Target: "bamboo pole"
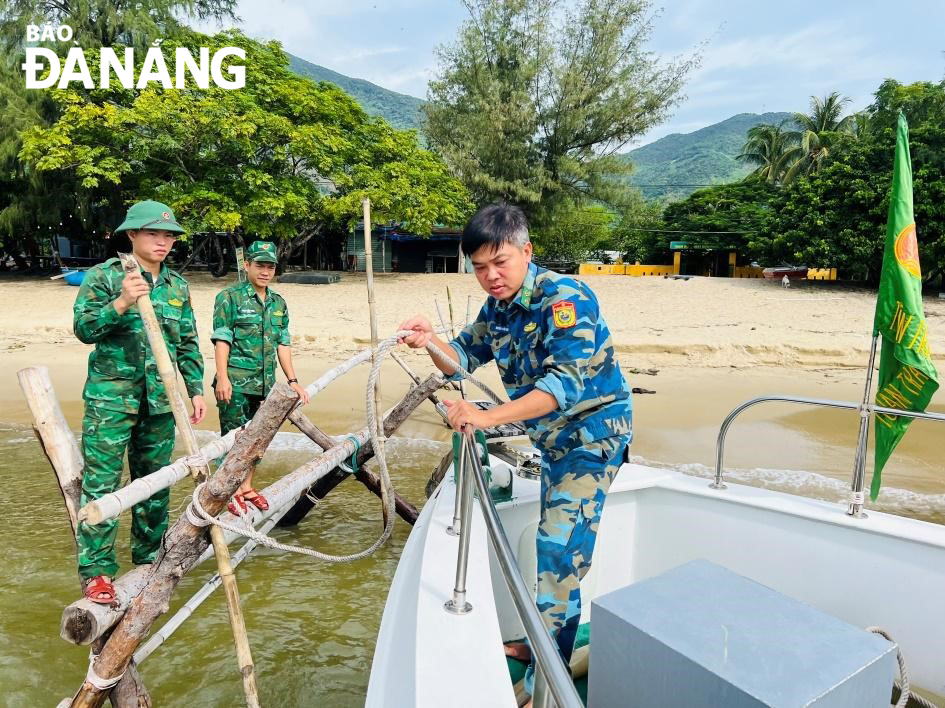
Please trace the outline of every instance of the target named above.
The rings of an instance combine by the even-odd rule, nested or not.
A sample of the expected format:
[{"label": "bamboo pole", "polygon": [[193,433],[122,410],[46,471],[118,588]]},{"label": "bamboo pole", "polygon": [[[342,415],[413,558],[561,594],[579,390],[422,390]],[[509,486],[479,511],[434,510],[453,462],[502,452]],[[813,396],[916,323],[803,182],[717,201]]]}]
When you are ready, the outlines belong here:
[{"label": "bamboo pole", "polygon": [[185,456],[154,472],[134,480],[124,487],[89,503],[79,511],[79,520],[94,525],[106,520],[116,518],[123,512],[191,475],[193,467],[202,465],[225,454],[232,448],[239,429],[234,429],[224,436],[209,443],[198,450],[197,454]]},{"label": "bamboo pole", "polygon": [[[362,201],[363,213],[363,224],[365,236],[367,282],[371,343],[371,361],[373,366],[376,360],[378,344],[377,320],[374,293],[374,281],[373,277],[371,209],[370,200],[366,198]],[[385,441],[383,419],[381,412],[381,402],[380,384],[379,378],[375,380],[374,395],[375,418],[377,427],[376,435],[380,447],[379,454],[385,455]],[[385,529],[392,521],[390,517],[394,509],[393,499],[388,498],[388,489],[382,489],[383,513],[383,521]]]},{"label": "bamboo pole", "polygon": [[[76,511],[80,502],[83,461],[78,445],[66,421],[54,391],[47,367],[29,367],[18,371],[18,379],[33,417],[33,429],[56,476],[70,524],[71,537],[75,543],[78,519]],[[151,705],[151,698],[133,663],[119,683],[111,689],[110,698],[115,708],[143,708]]]},{"label": "bamboo pole", "polygon": [[[240,604],[238,589],[230,561],[228,548],[224,540],[222,530],[211,525],[210,532],[219,571],[223,581],[231,627],[234,635],[237,658],[247,704],[251,708],[259,708],[259,701],[253,662]],[[149,296],[144,294],[137,301],[138,308],[157,368],[178,429],[183,439],[185,450],[191,456],[197,455],[199,451],[195,435],[177,385],[177,372],[171,360]],[[121,260],[126,274],[139,272],[139,264],[131,254],[121,254]],[[204,462],[191,468],[196,484],[205,481],[209,476],[209,466]]]},{"label": "bamboo pole", "polygon": [[[108,519],[116,518],[125,511],[158,492],[175,484],[191,474],[190,465],[219,457],[230,450],[240,429],[237,429],[201,448],[197,457],[186,456],[148,475],[141,477],[113,493],[104,496],[80,509],[78,518],[94,525]],[[345,362],[329,370],[306,388],[311,399],[332,382],[354,367],[368,360],[371,355],[370,349],[365,349]]]},{"label": "bamboo pole", "polygon": [[[202,552],[208,548],[208,535],[204,527],[194,525],[185,514],[178,518],[165,535],[158,557],[148,569],[147,586],[130,604],[127,611],[114,628],[94,663],[93,668],[96,674],[106,680],[121,675],[132,660],[132,654],[143,640],[155,620],[167,610],[171,595],[185,573],[195,565]],[[298,402],[298,395],[284,384],[276,384],[217,471],[199,491],[199,502],[209,517],[219,514],[253,467],[262,457],[276,432],[291,409]],[[105,692],[85,681],[73,701],[73,708],[77,706],[99,708],[105,699]]]},{"label": "bamboo pole", "polygon": [[[210,556],[202,529],[194,527],[182,516],[167,534],[162,556],[156,561],[154,570],[146,566],[137,568],[116,579],[116,588],[140,586],[131,598],[139,600],[147,594],[142,591],[149,579],[156,578],[161,595],[151,598],[147,608],[138,605],[133,608],[119,591],[119,601],[125,600],[120,612],[111,612],[108,606],[95,604],[83,599],[65,609],[75,615],[70,626],[78,631],[105,632],[128,612],[138,610],[125,643],[132,643],[135,637],[143,638],[148,628],[140,616],[160,602],[168,602],[172,588],[185,572]],[[256,459],[260,458],[297,397],[286,385],[278,384],[240,437],[223,465],[212,478],[201,497],[201,504],[208,513],[214,514],[224,509],[226,502],[242,481]],[[309,488],[352,454],[356,448],[353,439],[345,439],[335,447],[261,491],[270,503],[270,509],[264,512],[250,506],[248,515],[252,524],[264,523],[284,507],[293,503]],[[443,384],[442,376],[432,375],[420,386],[413,387],[385,418],[385,428],[394,431],[429,394]],[[119,658],[109,657],[111,668],[105,677],[118,674],[122,665]],[[366,426],[352,436],[362,446],[369,440]],[[95,639],[76,634],[64,638],[76,644],[87,643]],[[281,407],[280,395],[293,399],[279,418]],[[244,468],[230,473],[244,457],[249,461]],[[227,543],[238,538],[238,534],[225,532]],[[236,518],[225,512],[220,520],[235,522]],[[160,613],[156,611],[150,621],[154,620]],[[133,577],[140,574],[140,580]]]},{"label": "bamboo pole", "polygon": [[[447,293],[449,321],[450,335],[451,339],[455,339],[456,333],[454,322],[453,306],[451,292],[448,285],[446,289]],[[461,398],[465,400],[466,396],[464,383],[461,379],[459,382],[459,387]]]},{"label": "bamboo pole", "polygon": [[[147,641],[133,654],[133,660],[138,666],[159,647],[169,639],[173,634],[213,592],[217,588],[222,584],[222,579],[219,573],[214,573],[205,583],[178,611],[165,622],[160,629],[153,632]],[[234,568],[238,566],[258,545],[257,541],[250,539],[232,556],[231,561]],[[257,530],[261,533],[268,534],[288,510],[287,505],[270,518]]]}]

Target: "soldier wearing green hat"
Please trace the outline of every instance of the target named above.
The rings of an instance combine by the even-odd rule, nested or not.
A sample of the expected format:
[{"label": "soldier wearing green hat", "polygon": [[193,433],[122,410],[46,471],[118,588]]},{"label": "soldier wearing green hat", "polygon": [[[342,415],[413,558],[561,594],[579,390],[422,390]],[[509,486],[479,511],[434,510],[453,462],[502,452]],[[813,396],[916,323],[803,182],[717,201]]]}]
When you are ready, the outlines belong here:
[{"label": "soldier wearing green hat", "polygon": [[[123,223],[113,233],[126,233],[141,271],[126,275],[118,257],[88,269],[74,305],[74,333],[83,343],[96,345],[89,357],[87,379],[83,394],[85,409],[82,428],[83,476],[81,502],[83,506],[119,487],[127,447],[131,479],[147,475],[169,463],[174,441],[173,415],[135,303],[139,297],[149,293],[171,357],[182,374],[193,407],[192,423],[199,423],[207,412],[203,396],[203,365],[187,280],[163,264],[179,234],[184,232],[168,205],[149,200],[132,204]],[[94,526],[81,521],[77,530],[78,567],[88,599],[108,605],[116,599],[111,581],[118,569],[115,550],[118,520],[110,520]],[[168,524],[169,490],[165,490],[132,507],[131,555],[135,565],[153,562]]]},{"label": "soldier wearing green hat", "polygon": [[[268,287],[276,271],[277,255],[275,244],[265,241],[255,241],[247,250],[244,266],[248,282],[235,284],[218,293],[215,301],[211,339],[214,343],[216,374],[213,385],[218,404],[222,435],[245,424],[251,419],[274,384],[277,360],[292,387],[306,404],[309,398],[304,388],[299,385],[292,363],[288,308],[283,297]],[[238,491],[229,507],[231,513],[237,513],[237,505],[245,512],[247,502],[262,510],[268,509],[268,502],[253,486],[252,471]]]}]

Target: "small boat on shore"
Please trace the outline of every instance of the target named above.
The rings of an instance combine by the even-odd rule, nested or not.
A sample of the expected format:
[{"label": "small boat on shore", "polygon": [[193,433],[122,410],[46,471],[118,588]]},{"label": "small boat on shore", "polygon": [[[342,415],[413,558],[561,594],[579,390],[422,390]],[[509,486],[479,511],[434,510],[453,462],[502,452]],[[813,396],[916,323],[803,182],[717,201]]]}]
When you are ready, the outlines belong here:
[{"label": "small boat on shore", "polygon": [[788,264],[783,264],[775,267],[764,268],[762,272],[765,279],[774,280],[781,280],[786,276],[790,280],[799,280],[808,278],[808,266],[795,266]]}]

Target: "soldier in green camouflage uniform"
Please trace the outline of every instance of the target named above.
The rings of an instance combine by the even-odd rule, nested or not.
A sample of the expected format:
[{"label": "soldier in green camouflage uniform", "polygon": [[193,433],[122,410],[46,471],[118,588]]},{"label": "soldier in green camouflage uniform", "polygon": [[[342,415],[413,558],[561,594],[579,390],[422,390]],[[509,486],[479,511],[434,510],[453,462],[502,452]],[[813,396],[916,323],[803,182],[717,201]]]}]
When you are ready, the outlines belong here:
[{"label": "soldier in green camouflage uniform", "polygon": [[[309,396],[297,382],[291,357],[288,308],[283,297],[268,287],[274,275],[277,261],[275,244],[257,240],[247,250],[245,266],[247,282],[234,284],[218,294],[215,301],[211,339],[214,343],[217,372],[213,385],[218,404],[222,434],[246,424],[254,415],[275,382],[277,359],[290,385],[306,403]],[[252,472],[235,495],[235,502],[245,511],[245,502],[249,502],[263,510],[268,509],[268,502],[252,487]],[[236,514],[236,507],[231,503],[231,512]]]},{"label": "soldier in green camouflage uniform", "polygon": [[[599,523],[608,488],[626,457],[632,434],[631,391],[620,370],[608,328],[601,315],[597,298],[585,283],[531,264],[531,248],[524,216],[519,208],[494,204],[481,209],[464,228],[462,251],[471,257],[480,284],[490,294],[477,319],[448,344],[436,338],[427,318],[415,317],[398,327],[416,331],[403,341],[416,348],[432,340],[458,364],[470,372],[494,359],[511,402],[483,411],[464,401],[448,401],[450,425],[458,430],[466,423],[482,429],[521,420],[542,457],[540,518],[536,542],[538,579],[536,605],[566,664],[570,660],[582,609],[580,582],[590,568]],[[434,363],[446,374],[455,369],[434,357]],[[526,675],[526,691],[532,692],[533,664]],[[528,657],[527,646],[507,652],[514,656]]]},{"label": "soldier in green camouflage uniform", "polygon": [[[148,474],[169,463],[174,441],[174,419],[135,303],[139,296],[149,293],[172,360],[177,364],[193,403],[195,424],[203,417],[203,366],[187,281],[162,263],[181,229],[167,205],[145,200],[130,207],[126,220],[114,233],[127,232],[142,272],[126,275],[117,257],[87,270],[74,306],[74,333],[84,343],[96,345],[88,360],[88,375],[83,394],[85,411],[82,428],[83,476],[81,502],[82,506],[119,488],[126,447],[132,480]],[[96,581],[88,597],[104,603],[114,598],[108,579],[114,577],[118,568],[115,550],[118,520],[111,520],[93,526],[81,521],[77,530],[78,565],[81,578]],[[132,559],[135,564],[152,563],[168,523],[168,489],[132,507]]]}]

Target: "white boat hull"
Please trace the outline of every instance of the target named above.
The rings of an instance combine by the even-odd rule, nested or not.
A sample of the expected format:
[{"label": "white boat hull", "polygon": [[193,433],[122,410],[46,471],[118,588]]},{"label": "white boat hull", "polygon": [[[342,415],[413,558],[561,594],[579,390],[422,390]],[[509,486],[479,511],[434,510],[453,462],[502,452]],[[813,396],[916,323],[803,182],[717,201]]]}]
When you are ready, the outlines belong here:
[{"label": "white boat hull", "polygon": [[[706,480],[666,470],[628,464],[622,468],[611,489],[602,518],[592,570],[581,584],[585,614],[596,596],[652,576],[696,558],[705,558],[855,625],[884,627],[897,641],[905,654],[913,684],[940,695],[945,691],[945,526],[871,511],[867,518],[851,519],[841,505],[735,484],[724,490],[710,489]],[[443,610],[453,587],[458,539],[445,533],[452,520],[455,488],[450,474],[424,509],[405,548],[389,594],[376,649],[367,698],[367,706],[515,706],[501,642],[524,635],[501,576],[493,561],[478,505],[475,505],[466,590],[473,612],[459,617]],[[526,582],[535,588],[535,534],[538,516],[538,483],[516,477],[513,501],[498,505],[500,516]]]}]

